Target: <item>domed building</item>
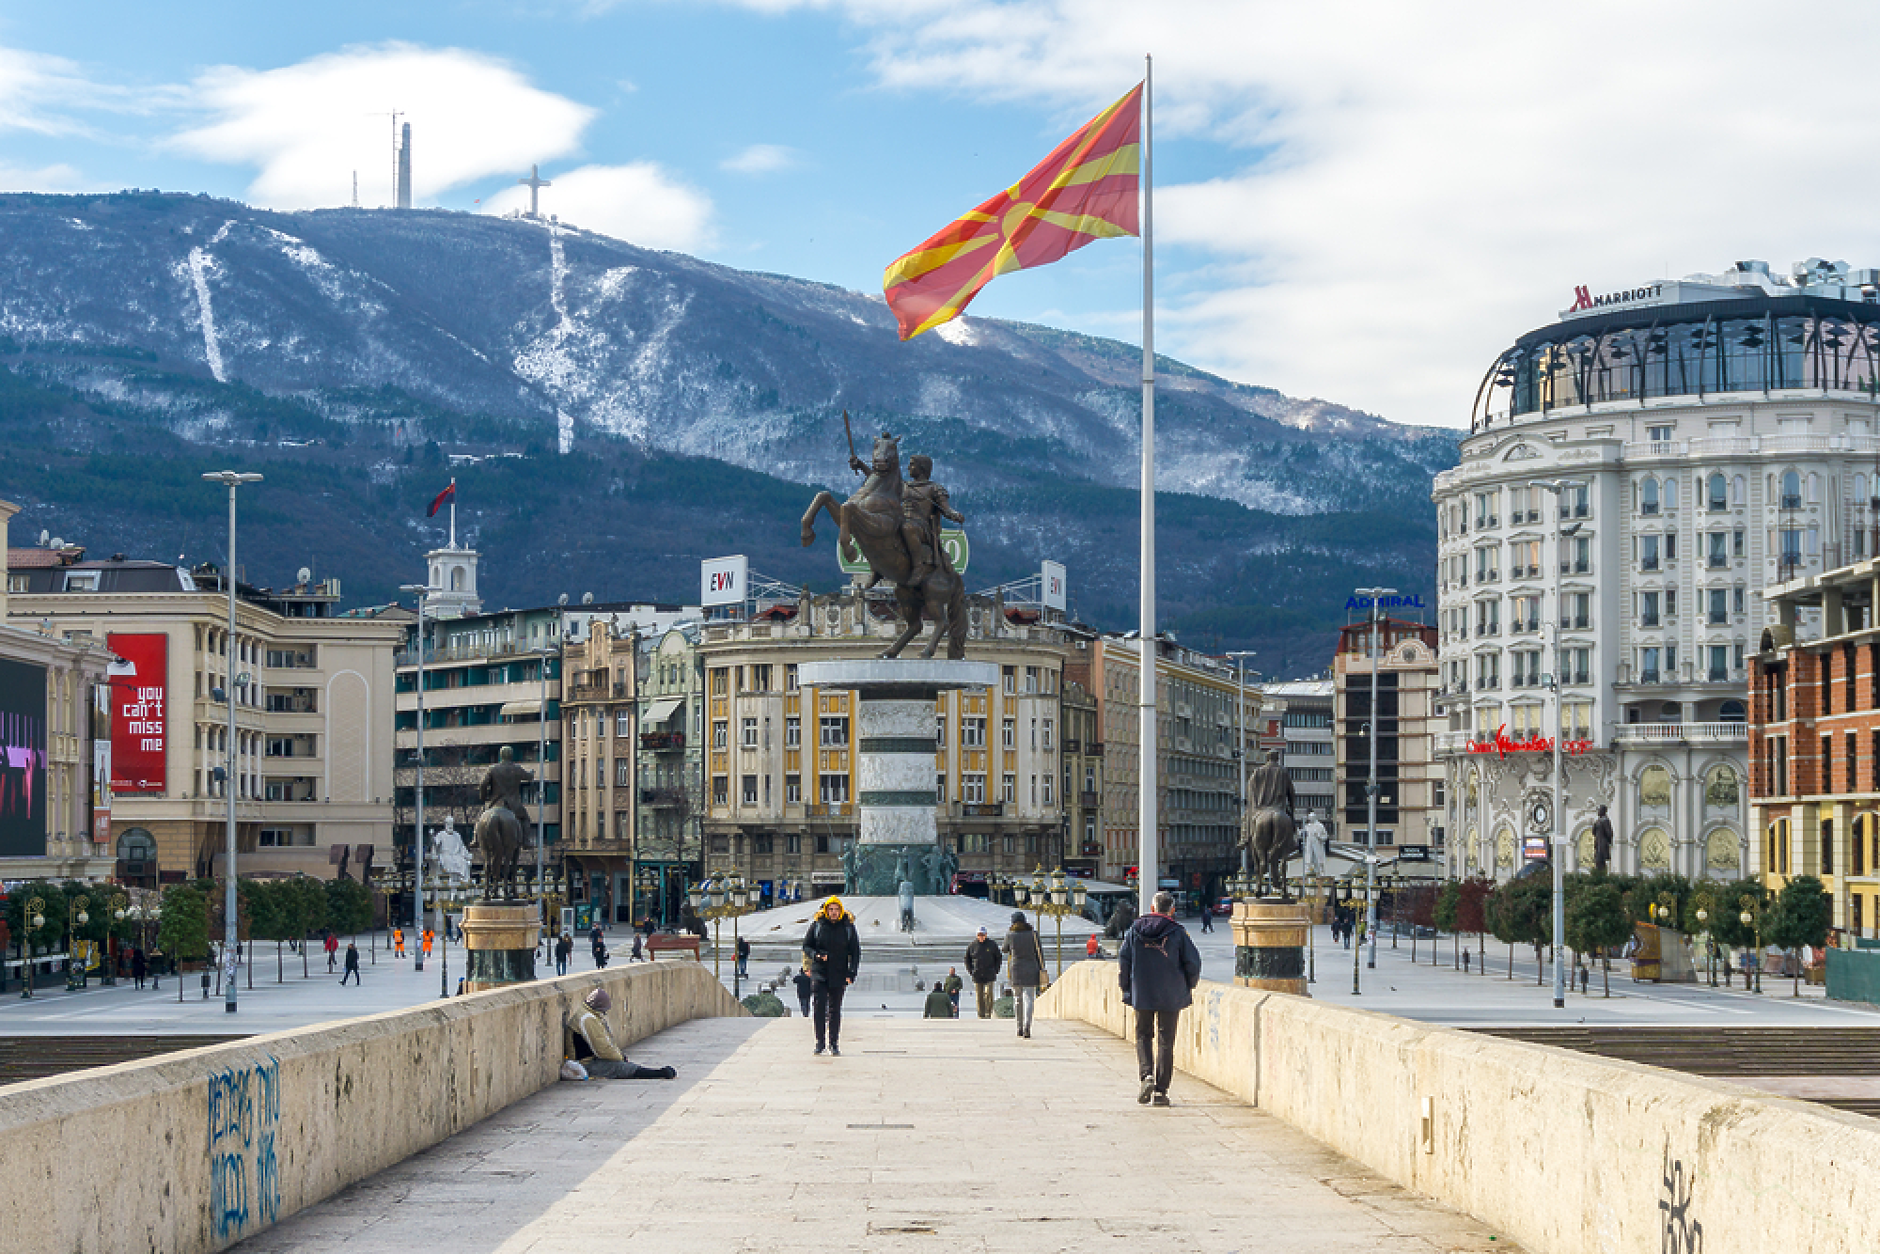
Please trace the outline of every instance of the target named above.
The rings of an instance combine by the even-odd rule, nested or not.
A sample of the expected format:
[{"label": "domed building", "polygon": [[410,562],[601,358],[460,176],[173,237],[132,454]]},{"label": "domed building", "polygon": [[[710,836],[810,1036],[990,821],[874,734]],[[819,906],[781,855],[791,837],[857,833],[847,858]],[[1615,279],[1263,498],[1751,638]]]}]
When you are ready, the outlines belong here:
[{"label": "domed building", "polygon": [[1488,369],[1476,394],[1459,466],[1436,477],[1441,705],[1448,729],[1438,735],[1450,873],[1505,877],[1546,852],[1553,807],[1552,736],[1562,735],[1569,871],[1592,866],[1595,808],[1610,807],[1613,870],[1733,878],[1747,873],[1747,664],[1766,622],[1762,589],[1873,555],[1880,522],[1880,272],[1812,259],[1780,277],[1761,262],[1599,295],[1581,286],[1558,322],[1523,336]]}]

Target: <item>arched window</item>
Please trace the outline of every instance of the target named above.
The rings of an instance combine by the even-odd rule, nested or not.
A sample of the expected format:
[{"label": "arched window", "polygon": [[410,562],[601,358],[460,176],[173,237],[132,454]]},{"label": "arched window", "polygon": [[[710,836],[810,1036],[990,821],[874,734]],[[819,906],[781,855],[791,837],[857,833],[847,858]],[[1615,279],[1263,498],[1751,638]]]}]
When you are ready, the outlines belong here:
[{"label": "arched window", "polygon": [[1722,511],[1728,507],[1727,492],[1727,479],[1720,473],[1714,473],[1708,477],[1707,489],[1707,508],[1712,511]]},{"label": "arched window", "polygon": [[1658,513],[1660,508],[1659,485],[1655,477],[1648,476],[1640,483],[1640,514],[1653,515]]},{"label": "arched window", "polygon": [[1660,708],[1660,721],[1670,723],[1681,723],[1682,715],[1681,704],[1677,702],[1663,702]]},{"label": "arched window", "polygon": [[1799,474],[1795,470],[1784,471],[1781,481],[1781,509],[1794,509],[1801,507],[1801,482]]},{"label": "arched window", "polygon": [[1746,721],[1745,703],[1733,699],[1724,701],[1720,704],[1718,718],[1720,722],[1733,723],[1742,723]]},{"label": "arched window", "polygon": [[1820,484],[1821,480],[1819,475],[1811,472],[1807,478],[1807,500],[1809,504],[1818,504],[1820,500]]},{"label": "arched window", "polygon": [[1668,476],[1663,482],[1662,488],[1663,502],[1664,509],[1668,511],[1677,509],[1677,479]]},{"label": "arched window", "polygon": [[463,567],[457,566],[452,569],[450,586],[453,591],[463,591],[465,584],[465,571]]},{"label": "arched window", "polygon": [[1739,474],[1732,479],[1732,490],[1731,505],[1736,506],[1742,506],[1746,499],[1746,477]]}]

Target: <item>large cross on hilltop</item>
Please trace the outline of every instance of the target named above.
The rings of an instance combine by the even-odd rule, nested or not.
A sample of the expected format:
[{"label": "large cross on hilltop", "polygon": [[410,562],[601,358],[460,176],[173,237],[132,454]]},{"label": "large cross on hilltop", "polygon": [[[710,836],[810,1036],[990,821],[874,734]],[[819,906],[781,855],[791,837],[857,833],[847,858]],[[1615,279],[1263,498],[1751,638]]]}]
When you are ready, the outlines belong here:
[{"label": "large cross on hilltop", "polygon": [[552,181],[540,179],[537,165],[531,164],[531,175],[525,179],[518,180],[519,185],[529,186],[531,193],[531,199],[530,218],[539,218],[539,205],[538,200],[540,188],[552,185]]}]

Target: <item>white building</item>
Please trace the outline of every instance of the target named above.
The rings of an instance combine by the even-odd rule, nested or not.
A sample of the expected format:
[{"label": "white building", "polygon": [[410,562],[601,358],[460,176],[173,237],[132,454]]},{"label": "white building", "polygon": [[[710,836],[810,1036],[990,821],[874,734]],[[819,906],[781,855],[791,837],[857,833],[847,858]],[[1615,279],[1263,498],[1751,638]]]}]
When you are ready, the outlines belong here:
[{"label": "white building", "polygon": [[1334,838],[1339,830],[1338,816],[1334,716],[1334,681],[1327,678],[1270,683],[1260,687],[1264,715],[1279,717],[1283,739],[1282,761],[1294,785],[1298,820],[1303,824],[1308,810],[1314,813]]},{"label": "white building", "polygon": [[[1761,262],[1597,297],[1580,288],[1561,321],[1525,335],[1493,364],[1479,388],[1459,467],[1436,477],[1442,680],[1449,730],[1437,739],[1446,772],[1451,873],[1511,874],[1532,837],[1551,831],[1552,754],[1520,745],[1561,732],[1573,748],[1566,765],[1569,867],[1590,865],[1595,805],[1611,807],[1615,869],[1736,877],[1746,866],[1746,660],[1764,625],[1763,587],[1872,554],[1880,510],[1877,384],[1880,380],[1880,272],[1811,260],[1780,279]],[[1578,480],[1559,499],[1533,481]],[[1561,626],[1559,664],[1550,659],[1555,606]],[[1556,725],[1549,677],[1559,674],[1562,712]]]}]

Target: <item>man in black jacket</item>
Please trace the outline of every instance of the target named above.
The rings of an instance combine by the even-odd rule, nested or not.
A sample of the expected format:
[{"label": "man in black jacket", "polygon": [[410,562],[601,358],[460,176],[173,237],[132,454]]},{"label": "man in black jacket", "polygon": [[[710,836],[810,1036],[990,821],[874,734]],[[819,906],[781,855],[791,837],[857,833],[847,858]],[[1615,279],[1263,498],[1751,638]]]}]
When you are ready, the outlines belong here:
[{"label": "man in black jacket", "polygon": [[968,946],[964,959],[970,978],[975,982],[978,1018],[992,1019],[995,984],[1004,960],[999,945],[989,939],[987,929],[980,926],[975,941]]},{"label": "man in black jacket", "polygon": [[1192,1003],[1192,991],[1201,977],[1201,960],[1193,941],[1173,916],[1174,899],[1171,893],[1158,892],[1153,899],[1153,911],[1131,926],[1119,953],[1119,980],[1123,1001],[1136,1011],[1136,1040],[1141,1083],[1138,1099],[1141,1104],[1170,1105],[1167,1092],[1172,1077],[1174,1040],[1179,1013]]},{"label": "man in black jacket", "polygon": [[813,1014],[816,1038],[815,1054],[822,1055],[826,1047],[832,1056],[840,1056],[839,1039],[843,996],[859,971],[860,951],[859,936],[853,919],[837,896],[830,896],[811,924],[803,940],[803,950],[812,986]]}]

